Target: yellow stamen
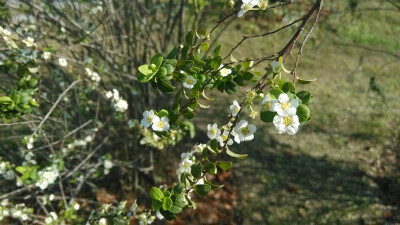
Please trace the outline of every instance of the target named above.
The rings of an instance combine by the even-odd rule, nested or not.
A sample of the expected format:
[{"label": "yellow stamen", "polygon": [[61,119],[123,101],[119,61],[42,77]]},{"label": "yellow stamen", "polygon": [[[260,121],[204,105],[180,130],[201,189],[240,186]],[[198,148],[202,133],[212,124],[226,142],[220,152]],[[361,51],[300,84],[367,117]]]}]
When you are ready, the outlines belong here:
[{"label": "yellow stamen", "polygon": [[163,128],[164,124],[164,122],[163,121],[159,121],[157,124],[157,125],[159,128]]},{"label": "yellow stamen", "polygon": [[269,110],[272,104],[271,102],[268,102],[263,105],[264,110]]},{"label": "yellow stamen", "polygon": [[285,103],[281,103],[281,107],[284,111],[285,110],[290,107],[290,103],[288,102],[283,102]]},{"label": "yellow stamen", "polygon": [[149,116],[147,118],[148,123],[151,123],[152,122],[152,118],[153,117]]},{"label": "yellow stamen", "polygon": [[246,127],[242,128],[241,127],[241,132],[243,135],[247,135],[249,132],[248,128]]},{"label": "yellow stamen", "polygon": [[187,84],[192,85],[194,83],[192,79],[188,79],[187,82]]},{"label": "yellow stamen", "polygon": [[284,117],[283,120],[283,124],[286,126],[290,126],[288,125],[292,124],[292,118],[290,117]]}]

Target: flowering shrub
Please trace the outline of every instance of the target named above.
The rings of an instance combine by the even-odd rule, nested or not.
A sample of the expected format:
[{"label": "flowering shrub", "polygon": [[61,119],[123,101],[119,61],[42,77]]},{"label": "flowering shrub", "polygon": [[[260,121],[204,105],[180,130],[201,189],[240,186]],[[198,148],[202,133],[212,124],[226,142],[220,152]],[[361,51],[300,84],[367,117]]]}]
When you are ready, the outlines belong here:
[{"label": "flowering shrub", "polygon": [[[93,59],[82,62],[72,59],[76,52],[69,55],[54,51],[51,46],[42,47],[33,37],[22,38],[23,32],[15,33],[0,26],[1,44],[8,49],[0,68],[7,73],[18,74],[17,84],[0,97],[0,114],[5,123],[32,114],[34,108],[40,107],[34,97],[40,96],[42,105],[50,105],[45,116],[36,118],[39,124],[32,126],[19,145],[21,152],[17,157],[0,158],[0,172],[3,178],[20,189],[1,195],[0,199],[7,199],[29,190],[35,190],[35,199],[39,206],[34,209],[6,200],[1,203],[0,220],[10,216],[22,222],[32,220],[44,224],[86,223],[91,224],[128,224],[132,217],[142,224],[150,224],[156,219],[174,220],[185,207],[196,208],[196,204],[192,199],[192,194],[207,195],[212,189],[220,189],[224,185],[212,184],[206,174],[215,175],[221,170],[229,170],[234,162],[221,160],[221,156],[225,154],[236,159],[245,159],[248,154],[238,154],[231,150],[230,146],[254,140],[258,128],[245,117],[260,118],[263,122],[273,124],[278,133],[293,135],[297,133],[301,125],[311,119],[309,105],[314,97],[307,91],[296,91],[295,84],[306,84],[313,81],[299,78],[295,73],[303,48],[317,21],[323,0],[316,0],[310,11],[301,18],[276,30],[261,34],[246,36],[229,51],[228,55],[222,56],[222,45],[211,49],[214,31],[229,18],[242,17],[250,11],[272,10],[292,3],[292,1],[270,5],[268,0],[243,0],[239,2],[229,1],[232,11],[215,25],[209,32],[196,26],[185,35],[182,41],[166,54],[157,45],[149,36],[154,45],[154,53],[148,62],[135,62],[135,89],[130,89],[131,95],[124,91],[124,81],[115,81],[105,75],[114,71],[112,59],[105,57],[104,61],[110,60],[108,67],[96,64]],[[88,219],[77,216],[81,209],[78,196],[83,185],[88,180],[111,174],[114,169],[123,168],[127,164],[139,165],[141,160],[133,159],[129,161],[128,148],[140,149],[139,145],[162,150],[175,145],[187,135],[194,136],[194,125],[189,121],[196,117],[198,108],[209,108],[199,100],[213,101],[205,93],[214,89],[233,96],[242,88],[247,88],[244,96],[235,96],[227,112],[229,113],[226,123],[219,125],[212,120],[207,126],[208,143],[196,144],[191,150],[181,155],[175,184],[150,188],[151,209],[146,210],[134,203],[121,202],[116,206],[105,204],[98,210],[93,210]],[[279,52],[258,58],[242,57],[238,60],[233,57],[234,51],[247,39],[262,37],[278,32],[297,23],[301,23],[287,44]],[[47,72],[41,68],[48,66],[54,73],[53,79],[58,81],[57,87],[63,90],[55,100],[48,100],[48,95],[39,93],[45,87],[38,86],[38,82],[50,82],[39,75]],[[284,65],[305,27],[313,17],[315,21],[302,42],[293,70],[287,70]],[[52,10],[56,12],[60,9],[51,4],[36,5],[29,1],[25,3],[54,22]],[[81,7],[91,6],[89,17],[104,13],[101,1]],[[152,92],[157,93],[157,98],[173,99],[172,104],[150,104]],[[98,150],[109,142],[116,144],[116,153],[102,152]],[[86,39],[96,28],[82,32],[78,42],[84,46],[88,45]],[[196,12],[205,6],[203,1],[190,1]],[[68,123],[63,125],[62,120],[81,123],[70,131]],[[73,113],[66,113],[69,103],[80,109]],[[119,142],[120,135],[126,135],[136,141]],[[59,38],[64,39],[64,33],[71,28],[67,26],[60,28]],[[45,128],[45,123],[50,120],[61,125]],[[82,25],[71,22],[67,24],[81,29]],[[59,195],[55,197],[52,193],[58,185]],[[152,162],[152,150],[145,151]],[[144,21],[139,28],[147,32]],[[148,55],[146,43],[143,58]],[[117,160],[120,155],[125,155],[125,160]],[[52,201],[58,201],[57,208],[53,207]],[[181,9],[176,15],[181,15],[185,9]],[[75,96],[68,94],[76,89]],[[128,68],[129,64],[124,64],[120,67]],[[96,53],[102,55],[104,49]],[[168,21],[169,30],[173,27]],[[170,38],[167,33],[164,41]],[[57,113],[59,117],[50,117]],[[122,127],[115,133],[116,127]],[[264,62],[265,69],[260,69]],[[149,86],[154,89],[150,93]]]}]

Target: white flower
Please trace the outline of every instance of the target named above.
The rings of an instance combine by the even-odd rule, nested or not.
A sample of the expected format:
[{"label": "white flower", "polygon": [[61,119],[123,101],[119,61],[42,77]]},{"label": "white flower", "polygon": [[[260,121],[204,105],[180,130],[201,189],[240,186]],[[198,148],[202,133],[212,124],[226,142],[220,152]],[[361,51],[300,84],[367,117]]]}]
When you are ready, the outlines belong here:
[{"label": "white flower", "polygon": [[235,100],[234,100],[232,105],[230,105],[231,115],[233,116],[237,116],[237,115],[241,108],[237,101]]},{"label": "white flower", "polygon": [[110,99],[111,98],[113,97],[113,92],[111,91],[107,91],[106,94],[106,98]]},{"label": "white flower", "polygon": [[135,127],[136,123],[134,120],[130,119],[128,122],[128,127],[131,129]]},{"label": "white flower", "polygon": [[166,117],[165,116],[160,119],[158,116],[154,116],[153,119],[152,124],[153,122],[152,128],[153,130],[158,131],[168,131],[170,127],[169,123],[169,119]]},{"label": "white flower", "polygon": [[179,165],[179,167],[177,171],[176,171],[178,178],[179,179],[180,179],[182,174],[185,173],[189,173],[189,175],[191,171],[191,167],[194,163],[192,159],[191,158],[192,154],[190,153],[185,153],[187,154],[182,154],[181,157],[182,159]]},{"label": "white flower", "polygon": [[207,135],[211,140],[216,139],[220,136],[221,131],[219,129],[217,124],[216,123],[212,124],[214,125],[208,124],[207,128],[208,130]]},{"label": "white flower", "polygon": [[118,101],[120,98],[119,91],[117,89],[113,89],[113,96],[112,96],[114,101]]},{"label": "white flower", "polygon": [[121,112],[123,112],[127,110],[128,109],[128,105],[127,101],[123,99],[119,99],[115,104],[115,110]]},{"label": "white flower", "polygon": [[90,78],[91,78],[91,80],[97,83],[100,82],[101,79],[98,73],[97,72],[93,72]]},{"label": "white flower", "polygon": [[38,172],[39,179],[36,183],[35,185],[39,187],[43,190],[47,188],[49,184],[53,184],[56,180],[58,177],[59,173],[56,167],[54,166],[50,167],[48,167]]},{"label": "white flower", "polygon": [[51,57],[51,52],[45,52],[43,53],[43,57],[45,60],[49,60]]},{"label": "white flower", "polygon": [[52,201],[53,201],[55,197],[54,194],[50,194],[49,196],[49,200]]},{"label": "white flower", "polygon": [[143,114],[143,119],[141,120],[141,124],[146,128],[148,128],[152,123],[155,116],[154,112],[152,111],[154,110],[149,110],[151,111],[144,111]]},{"label": "white flower", "polygon": [[59,60],[58,60],[60,65],[64,67],[66,67],[68,64],[67,60],[64,58],[59,58]]},{"label": "white flower", "polygon": [[33,38],[29,37],[27,38],[22,41],[27,47],[31,47],[35,45],[34,40]]},{"label": "white flower", "polygon": [[92,73],[91,69],[87,68],[85,68],[86,73],[90,76],[91,76],[93,72]]},{"label": "white flower", "polygon": [[225,77],[232,73],[232,70],[227,68],[222,68],[224,67],[222,63],[219,68],[219,72],[222,77]]},{"label": "white flower", "polygon": [[75,202],[73,205],[73,207],[76,211],[80,209],[80,205],[79,204]]},{"label": "white flower", "polygon": [[273,103],[272,102],[271,108],[270,110],[278,113],[278,115],[282,116],[286,115],[286,111],[291,112],[288,114],[294,114],[296,113],[296,109],[299,105],[299,101],[296,99],[294,99],[290,100],[288,95],[284,93],[282,94],[280,94],[277,101]]},{"label": "white flower", "polygon": [[245,141],[250,141],[254,139],[254,133],[256,132],[256,128],[254,125],[250,124],[245,120],[241,120],[234,128],[235,136],[235,141],[238,143]]},{"label": "white flower", "polygon": [[192,89],[197,82],[197,81],[193,76],[189,75],[183,84],[184,87],[190,89]]},{"label": "white flower", "polygon": [[227,142],[227,145],[231,145],[233,144],[233,140],[229,138],[229,131],[225,130],[222,135],[217,138],[217,140],[220,144],[221,148],[222,147],[226,144],[224,143]]},{"label": "white flower", "polygon": [[242,3],[241,9],[238,14],[238,17],[240,17],[244,15],[244,13],[245,13],[250,10],[255,6],[259,4],[260,2],[260,0],[242,0],[243,4]]},{"label": "white flower", "polygon": [[99,225],[107,225],[107,220],[105,218],[101,218],[99,221]]},{"label": "white flower", "polygon": [[271,99],[269,95],[267,95],[269,94],[265,95],[261,104],[261,111],[271,111],[271,107],[273,103],[276,103],[276,100],[275,99]]},{"label": "white flower", "polygon": [[34,147],[33,144],[34,140],[33,137],[29,137],[27,145],[27,149],[29,149],[29,150],[33,148]]},{"label": "white flower", "polygon": [[193,147],[192,152],[196,152],[201,153],[204,149],[205,148],[208,146],[205,144],[197,144]]},{"label": "white flower", "polygon": [[113,165],[112,161],[107,159],[107,160],[104,161],[104,168],[109,169],[110,169],[114,166]]},{"label": "white flower", "polygon": [[275,126],[278,133],[283,134],[281,133],[286,133],[290,135],[293,135],[297,133],[299,125],[300,125],[298,116],[296,115],[296,111],[290,110],[292,111],[284,111],[284,115],[279,115],[279,114],[274,117],[273,122]]}]

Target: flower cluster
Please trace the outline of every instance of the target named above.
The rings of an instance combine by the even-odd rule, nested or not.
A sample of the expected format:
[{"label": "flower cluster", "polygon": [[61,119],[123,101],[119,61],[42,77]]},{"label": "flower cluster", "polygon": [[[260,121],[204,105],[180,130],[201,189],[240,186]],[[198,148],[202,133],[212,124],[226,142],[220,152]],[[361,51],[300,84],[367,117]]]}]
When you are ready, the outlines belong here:
[{"label": "flower cluster", "polygon": [[250,10],[253,10],[254,7],[258,6],[259,9],[264,10],[268,7],[269,1],[270,0],[242,0],[242,3],[241,8],[238,14],[238,17],[245,15],[243,14]]},{"label": "flower cluster", "polygon": [[143,114],[143,119],[141,120],[141,124],[146,128],[150,127],[151,126],[154,131],[160,131],[160,132],[164,131],[168,131],[170,128],[169,121],[168,117],[164,116],[163,116],[160,118],[157,114],[156,116],[153,110],[149,110],[151,111],[144,111]]},{"label": "flower cluster", "polygon": [[50,212],[48,217],[46,217],[44,222],[45,222],[46,225],[49,225],[56,224],[58,217],[56,213],[54,212]]},{"label": "flower cluster", "polygon": [[120,112],[124,112],[128,109],[128,105],[127,101],[123,99],[120,95],[118,90],[114,89],[111,91],[109,91],[105,94],[107,99],[111,99],[111,100],[116,111]]},{"label": "flower cluster", "polygon": [[10,163],[10,162],[3,161],[2,162],[0,158],[0,175],[2,175],[4,179],[9,180],[10,180],[14,179],[15,175],[11,164]]},{"label": "flower cluster", "polygon": [[6,199],[1,201],[0,206],[0,221],[2,221],[7,217],[11,217],[15,219],[17,219],[23,222],[23,221],[27,221],[31,219],[31,214],[33,213],[33,209],[31,208],[27,208],[24,203],[13,205]]},{"label": "flower cluster", "polygon": [[85,70],[89,78],[97,85],[99,84],[97,83],[99,83],[101,79],[98,73],[91,70],[92,69],[86,68],[85,69]]},{"label": "flower cluster", "polygon": [[[241,120],[233,129],[231,133],[234,137],[235,142],[239,144],[241,142],[254,140],[254,133],[256,132],[256,128],[254,124],[249,124],[249,122],[245,120]],[[221,131],[216,123],[212,124],[214,125],[209,124],[207,128],[208,129],[207,136],[212,140],[216,139],[220,144],[221,147],[225,145],[225,142],[228,146],[233,144],[233,140],[229,138],[230,134],[229,135],[229,131],[232,125],[233,124],[229,123],[226,126],[222,128],[222,133]]]},{"label": "flower cluster", "polygon": [[1,26],[0,27],[0,37],[2,37],[2,38],[6,43],[9,48],[19,49],[18,48],[18,47],[15,43],[12,38],[12,34],[9,30],[5,29]]},{"label": "flower cluster", "polygon": [[38,172],[39,180],[34,184],[38,187],[43,190],[47,188],[50,185],[54,183],[57,179],[59,175],[59,172],[56,166],[53,165],[53,166],[46,167],[46,168]]}]

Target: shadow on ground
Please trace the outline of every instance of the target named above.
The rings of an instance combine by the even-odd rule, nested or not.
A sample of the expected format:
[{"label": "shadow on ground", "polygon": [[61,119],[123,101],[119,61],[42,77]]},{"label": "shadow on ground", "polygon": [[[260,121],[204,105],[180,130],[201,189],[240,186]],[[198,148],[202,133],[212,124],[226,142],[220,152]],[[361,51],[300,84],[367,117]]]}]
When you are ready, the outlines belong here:
[{"label": "shadow on ground", "polygon": [[[333,161],[326,156],[315,157],[302,153],[301,149],[293,149],[288,145],[282,144],[270,137],[257,137],[258,141],[242,145],[235,151],[248,153],[250,157],[235,164],[232,172],[234,177],[233,181],[238,190],[238,211],[240,215],[237,224],[355,224],[386,224],[390,223],[391,212],[383,210],[379,196],[379,188],[371,177],[351,163],[344,161]],[[258,132],[261,134],[266,132]]]}]

